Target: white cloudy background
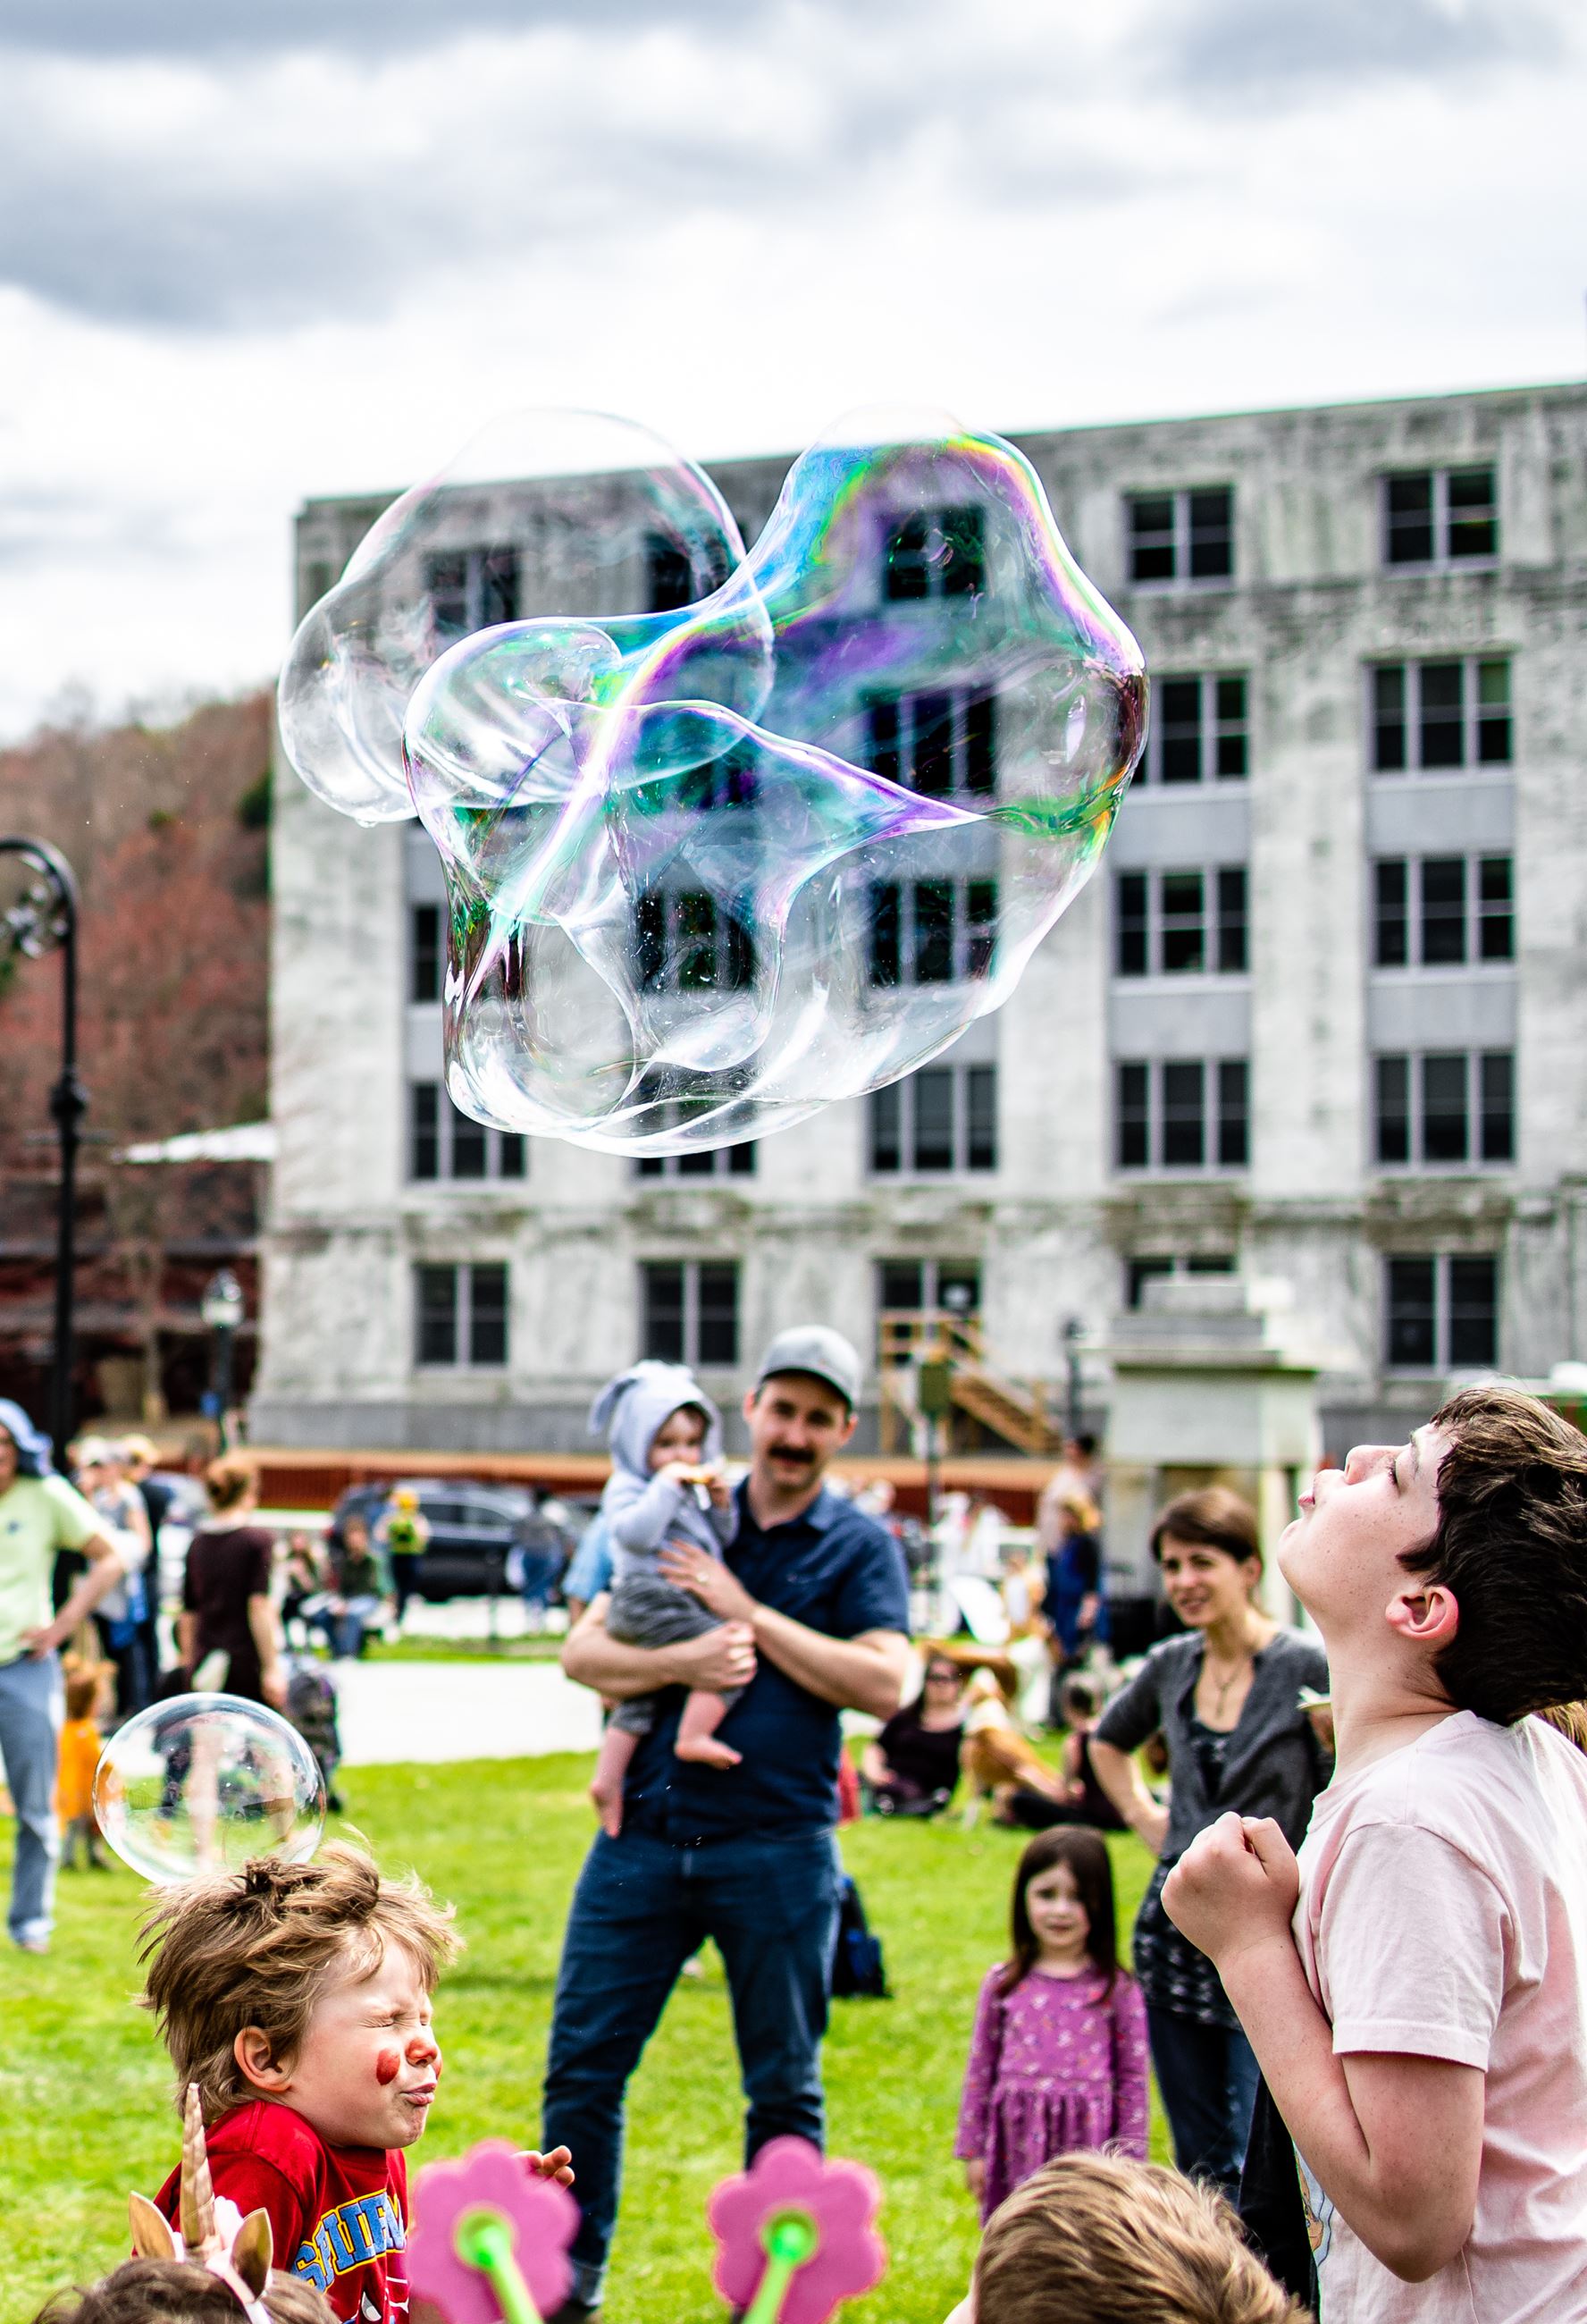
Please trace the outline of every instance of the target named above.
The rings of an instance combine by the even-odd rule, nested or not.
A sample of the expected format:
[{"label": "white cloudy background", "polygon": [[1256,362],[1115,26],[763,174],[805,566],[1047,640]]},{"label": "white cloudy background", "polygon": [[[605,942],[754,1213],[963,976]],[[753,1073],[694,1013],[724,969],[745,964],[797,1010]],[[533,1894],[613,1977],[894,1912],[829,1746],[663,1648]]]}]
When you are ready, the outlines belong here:
[{"label": "white cloudy background", "polygon": [[1582,161],[1587,30],[1576,0],[0,0],[0,739],[22,734],[77,685],[107,714],[268,678],[289,634],[289,521],[305,494],[399,485],[441,463],[484,418],[518,402],[581,403],[632,413],[702,456],[792,447],[855,402],[930,399],[1001,429],[1581,376],[1585,349]]}]

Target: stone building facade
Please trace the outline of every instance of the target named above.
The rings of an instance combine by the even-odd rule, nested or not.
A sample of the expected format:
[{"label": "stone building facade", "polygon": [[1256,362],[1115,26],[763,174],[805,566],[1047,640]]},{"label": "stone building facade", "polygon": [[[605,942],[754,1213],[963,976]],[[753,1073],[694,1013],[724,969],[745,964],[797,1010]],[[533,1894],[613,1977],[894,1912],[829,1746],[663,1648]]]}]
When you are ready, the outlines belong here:
[{"label": "stone building facade", "polygon": [[[1142,641],[1152,675],[1151,741],[1099,872],[1037,952],[1012,1001],[895,1091],[844,1104],[747,1148],[656,1165],[478,1130],[454,1113],[441,1084],[438,859],[417,825],[357,831],[280,771],[274,839],[273,1111],[279,1134],[253,1433],[276,1443],[549,1450],[580,1445],[590,1388],[643,1351],[683,1354],[731,1403],[761,1342],[785,1323],[820,1316],[874,1352],[881,1318],[949,1312],[977,1331],[987,1370],[1014,1383],[1058,1382],[1071,1318],[1097,1352],[1157,1274],[1230,1271],[1283,1281],[1323,1370],[1324,1433],[1333,1445],[1426,1411],[1450,1377],[1492,1366],[1533,1378],[1587,1350],[1587,1053],[1580,1035],[1587,923],[1587,389],[1565,386],[1060,431],[1023,438],[1075,557]],[[474,622],[546,604],[499,511],[456,567],[460,619]],[[381,503],[311,502],[297,526],[299,602],[327,587]],[[784,462],[726,463],[711,471],[751,540],[774,503]],[[1087,1401],[1105,1406],[1106,1362],[1091,1355]]]}]

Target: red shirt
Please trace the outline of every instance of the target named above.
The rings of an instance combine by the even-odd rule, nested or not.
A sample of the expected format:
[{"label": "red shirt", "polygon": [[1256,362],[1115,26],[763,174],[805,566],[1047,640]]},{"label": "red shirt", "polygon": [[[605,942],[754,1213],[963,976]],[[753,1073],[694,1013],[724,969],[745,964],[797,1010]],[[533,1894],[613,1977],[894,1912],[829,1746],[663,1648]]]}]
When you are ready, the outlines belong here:
[{"label": "red shirt", "polygon": [[[406,2158],[400,2150],[331,2146],[304,2118],[282,2104],[257,2099],[226,2114],[207,2132],[206,2144],[214,2192],[233,2201],[245,2217],[257,2208],[266,2210],[272,2229],[275,2267],[305,2278],[325,2294],[336,2316],[349,2324],[408,2324],[408,2297],[406,2255],[408,2210]],[[175,2224],[179,2202],[179,2169],[172,2172],[155,2200],[163,2216]]]}]

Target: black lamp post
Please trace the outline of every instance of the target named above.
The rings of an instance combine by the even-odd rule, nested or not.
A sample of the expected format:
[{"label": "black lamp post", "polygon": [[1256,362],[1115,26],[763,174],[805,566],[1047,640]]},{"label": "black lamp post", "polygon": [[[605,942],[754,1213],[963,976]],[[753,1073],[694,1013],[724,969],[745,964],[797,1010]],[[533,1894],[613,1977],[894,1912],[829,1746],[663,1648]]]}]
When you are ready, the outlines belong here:
[{"label": "black lamp post", "polygon": [[20,855],[41,876],[0,918],[10,949],[33,959],[58,946],[62,952],[62,1027],[60,1071],[49,1102],[60,1145],[55,1296],[50,1427],[57,1454],[62,1456],[72,1432],[73,1408],[76,1161],[87,1097],[77,1074],[77,936],[79,903],[76,877],[66,860],[50,844],[23,835],[0,836],[0,854]]},{"label": "black lamp post", "polygon": [[1066,1360],[1066,1434],[1071,1442],[1081,1434],[1083,1385],[1080,1346],[1085,1337],[1085,1324],[1079,1318],[1071,1316],[1064,1323],[1062,1333]]},{"label": "black lamp post", "polygon": [[222,1268],[207,1282],[200,1301],[201,1318],[213,1338],[211,1395],[222,1452],[229,1447],[228,1416],[233,1399],[234,1336],[245,1315],[244,1296],[235,1275],[228,1268]]}]

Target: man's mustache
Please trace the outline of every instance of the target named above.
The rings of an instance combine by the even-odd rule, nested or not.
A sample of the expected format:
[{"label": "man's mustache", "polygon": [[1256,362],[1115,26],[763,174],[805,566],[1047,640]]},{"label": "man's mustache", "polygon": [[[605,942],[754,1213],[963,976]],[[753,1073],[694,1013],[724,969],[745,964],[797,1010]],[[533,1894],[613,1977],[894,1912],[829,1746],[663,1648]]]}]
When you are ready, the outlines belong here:
[{"label": "man's mustache", "polygon": [[774,1444],[769,1448],[770,1455],[805,1465],[812,1465],[815,1456],[809,1449],[790,1447],[784,1444]]}]

